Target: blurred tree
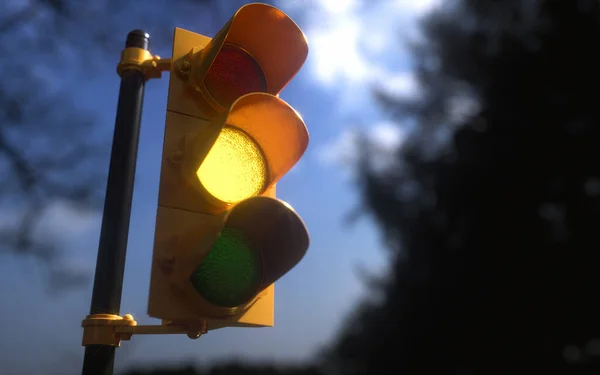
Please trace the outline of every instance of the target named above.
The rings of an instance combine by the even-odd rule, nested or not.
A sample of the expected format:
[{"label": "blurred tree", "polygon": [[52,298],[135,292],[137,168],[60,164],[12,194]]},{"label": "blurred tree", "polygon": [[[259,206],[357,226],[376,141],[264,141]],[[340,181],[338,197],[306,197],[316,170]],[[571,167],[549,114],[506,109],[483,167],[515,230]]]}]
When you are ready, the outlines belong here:
[{"label": "blurred tree", "polygon": [[361,185],[366,205],[381,227],[393,253],[393,273],[384,288],[384,302],[367,301],[348,322],[345,330],[331,350],[328,361],[343,374],[578,374],[597,373],[600,369],[600,305],[596,300],[600,279],[600,111],[597,94],[600,83],[600,3],[582,0],[490,1],[449,1],[422,21],[422,40],[412,47],[422,91],[409,101],[379,94],[382,103],[399,122],[416,121],[416,131],[398,152],[398,163],[382,172],[369,166],[369,151],[363,159]]},{"label": "blurred tree", "polygon": [[[0,252],[32,256],[42,261],[49,273],[51,285],[57,287],[81,284],[88,276],[64,267],[61,261],[60,239],[41,238],[37,233],[41,218],[51,205],[63,205],[74,211],[102,208],[113,124],[98,124],[93,116],[80,108],[69,93],[73,88],[73,73],[82,68],[91,71],[105,63],[116,64],[125,36],[130,29],[141,27],[151,32],[153,50],[170,43],[173,28],[181,20],[195,17],[215,30],[242,1],[224,3],[210,0],[156,1],[151,3],[139,0],[101,0],[92,2],[71,0],[49,0],[9,1],[0,3],[0,70],[3,74],[0,84],[0,172],[3,176],[0,186]],[[115,101],[118,90],[115,86]]]},{"label": "blurred tree", "polygon": [[321,371],[315,367],[311,366],[286,366],[262,365],[253,365],[241,363],[232,363],[228,364],[214,366],[206,370],[197,370],[190,366],[178,368],[173,368],[155,369],[146,371],[134,370],[128,372],[124,375],[232,375],[236,374],[243,375],[267,375],[271,374],[294,375],[322,375]]}]

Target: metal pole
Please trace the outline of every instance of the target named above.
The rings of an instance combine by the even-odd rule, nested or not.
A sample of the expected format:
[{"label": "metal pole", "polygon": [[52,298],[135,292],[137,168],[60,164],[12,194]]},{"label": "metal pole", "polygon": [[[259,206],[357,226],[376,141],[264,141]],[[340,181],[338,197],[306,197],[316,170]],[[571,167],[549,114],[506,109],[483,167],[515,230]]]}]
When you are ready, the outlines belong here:
[{"label": "metal pole", "polygon": [[[134,182],[145,81],[143,72],[136,69],[127,69],[122,72],[111,156],[104,207],[91,305],[90,314],[119,314],[121,300]],[[113,375],[115,347],[108,345],[90,345],[85,347],[82,375]],[[134,30],[127,35],[126,48],[133,47],[148,49],[149,35],[141,30]]]}]

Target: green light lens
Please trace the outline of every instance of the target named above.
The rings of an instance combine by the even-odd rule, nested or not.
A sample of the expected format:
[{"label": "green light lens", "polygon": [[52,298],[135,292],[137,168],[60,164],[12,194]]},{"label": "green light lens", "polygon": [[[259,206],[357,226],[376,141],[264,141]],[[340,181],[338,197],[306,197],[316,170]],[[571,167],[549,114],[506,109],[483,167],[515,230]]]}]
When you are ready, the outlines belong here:
[{"label": "green light lens", "polygon": [[190,280],[195,289],[208,301],[218,306],[225,307],[236,307],[250,300],[258,291],[262,276],[262,260],[260,254],[252,249],[248,240],[241,232],[235,229],[225,228],[202,263],[198,266],[192,274]]}]

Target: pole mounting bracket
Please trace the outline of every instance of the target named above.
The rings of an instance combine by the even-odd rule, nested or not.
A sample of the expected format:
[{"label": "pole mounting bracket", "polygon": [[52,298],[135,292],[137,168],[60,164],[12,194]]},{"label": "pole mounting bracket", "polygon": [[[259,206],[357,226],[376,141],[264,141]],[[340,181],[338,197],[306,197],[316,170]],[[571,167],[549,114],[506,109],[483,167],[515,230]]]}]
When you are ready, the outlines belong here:
[{"label": "pole mounting bracket", "polygon": [[119,76],[122,76],[123,70],[134,69],[141,71],[147,80],[154,78],[161,78],[162,72],[171,70],[171,58],[162,58],[157,55],[153,55],[147,50],[135,47],[126,47],[121,54],[121,59],[117,66],[117,72]]},{"label": "pole mounting bracket", "polygon": [[207,332],[207,325],[206,321],[178,323],[163,321],[162,325],[138,325],[131,314],[127,314],[123,316],[108,314],[93,314],[87,316],[82,322],[83,334],[82,346],[95,345],[107,345],[119,347],[121,340],[129,340],[133,334],[185,334],[192,339],[196,339]]}]

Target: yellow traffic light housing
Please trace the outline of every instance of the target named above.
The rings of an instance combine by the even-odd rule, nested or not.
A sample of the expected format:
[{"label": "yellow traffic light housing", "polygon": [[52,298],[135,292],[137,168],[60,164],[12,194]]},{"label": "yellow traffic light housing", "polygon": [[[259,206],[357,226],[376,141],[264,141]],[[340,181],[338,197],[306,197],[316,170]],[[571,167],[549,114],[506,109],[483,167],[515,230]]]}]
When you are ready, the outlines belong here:
[{"label": "yellow traffic light housing", "polygon": [[287,84],[299,70],[305,61],[308,53],[308,45],[302,30],[283,11],[265,4],[253,3],[242,6],[213,39],[198,40],[194,45],[188,42],[199,34],[187,35],[180,34],[180,38],[175,38],[175,42],[185,46],[185,50],[180,52],[181,58],[176,62],[177,66],[176,73],[186,77],[187,84],[190,89],[201,95],[195,95],[196,103],[202,106],[208,105],[210,109],[218,113],[225,113],[236,99],[248,93],[261,92],[277,95]]},{"label": "yellow traffic light housing", "polygon": [[[226,318],[239,313],[244,313],[260,300],[273,292],[266,289],[300,261],[308,247],[308,234],[302,221],[294,211],[281,201],[270,197],[255,197],[242,202],[213,221],[197,222],[202,219],[198,216],[188,215],[192,224],[204,224],[202,230],[176,230],[178,219],[171,213],[163,216],[168,219],[164,226],[173,226],[170,231],[182,233],[178,236],[170,237],[176,241],[166,241],[156,244],[170,250],[159,264],[168,269],[162,271],[169,279],[170,287],[182,296],[185,304],[189,309],[174,311],[178,315],[166,316],[169,320],[184,321],[197,319],[200,311],[203,318]],[[272,320],[272,314],[268,313],[260,319]],[[209,329],[214,327],[209,322]]]},{"label": "yellow traffic light housing", "polygon": [[301,260],[309,246],[309,236],[302,220],[289,205],[275,197],[276,184],[299,160],[308,146],[309,136],[302,118],[292,107],[276,96],[297,72],[305,61],[308,49],[303,33],[289,17],[274,7],[263,4],[248,4],[240,9],[213,39],[181,29],[175,28],[164,140],[148,311],[150,316],[173,322],[188,323],[201,322],[208,330],[228,326],[272,326],[274,318],[274,283]]},{"label": "yellow traffic light housing", "polygon": [[303,32],[287,15],[278,9],[265,4],[254,3],[242,6],[230,20],[202,50],[190,52],[182,63],[190,66],[190,73],[193,78],[190,82],[213,108],[220,112],[226,111],[239,96],[253,92],[262,92],[277,95],[302,66],[308,54],[308,46]]},{"label": "yellow traffic light housing", "polygon": [[234,102],[223,120],[213,123],[215,129],[221,129],[216,138],[207,136],[201,131],[188,141],[188,149],[183,160],[184,174],[188,179],[190,184],[196,187],[216,210],[254,196],[261,195],[271,187],[296,164],[308,146],[309,137],[305,124],[297,112],[281,99],[265,93],[251,93],[241,97]]}]

